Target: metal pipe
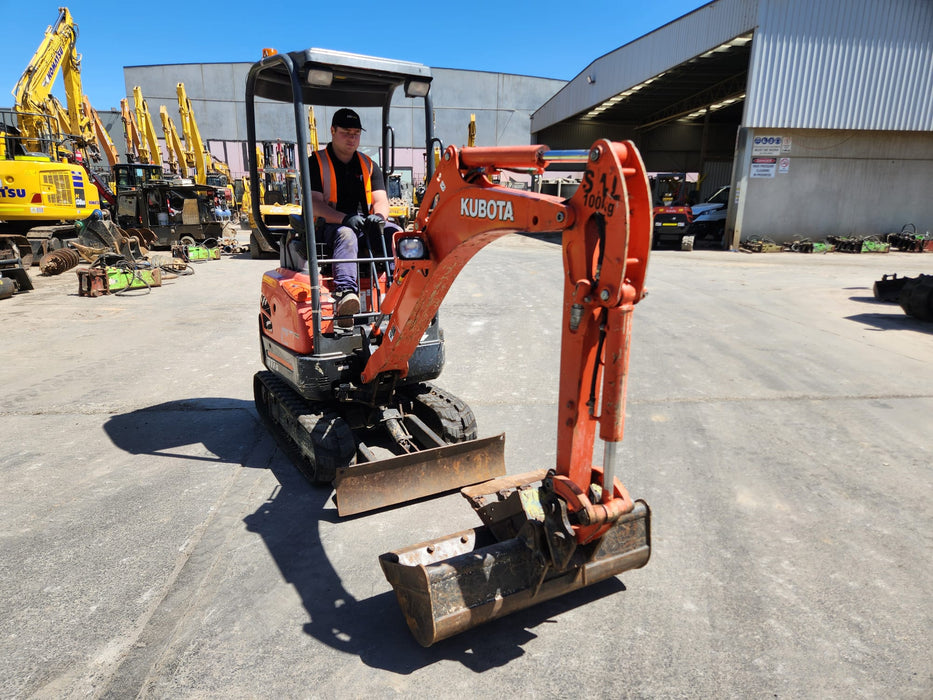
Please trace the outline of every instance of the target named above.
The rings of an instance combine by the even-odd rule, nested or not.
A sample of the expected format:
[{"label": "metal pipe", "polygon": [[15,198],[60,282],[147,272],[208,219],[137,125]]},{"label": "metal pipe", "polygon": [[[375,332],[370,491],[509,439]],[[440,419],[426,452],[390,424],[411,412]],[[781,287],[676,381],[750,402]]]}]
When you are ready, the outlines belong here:
[{"label": "metal pipe", "polygon": [[614,493],[614,486],[620,454],[618,448],[621,443],[615,442],[604,442],[603,474],[603,494],[602,499],[604,503],[608,503],[613,497]]},{"label": "metal pipe", "polygon": [[549,151],[544,151],[542,158],[550,163],[568,163],[587,162],[589,158],[589,150],[553,150]]}]

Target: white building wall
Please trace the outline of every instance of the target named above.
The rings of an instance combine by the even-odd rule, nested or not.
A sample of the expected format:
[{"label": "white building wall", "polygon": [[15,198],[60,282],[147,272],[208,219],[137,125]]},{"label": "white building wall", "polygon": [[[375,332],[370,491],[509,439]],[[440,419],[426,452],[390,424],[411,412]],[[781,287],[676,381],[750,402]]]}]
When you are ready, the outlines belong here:
[{"label": "white building wall", "polygon": [[[754,235],[784,243],[799,238],[822,240],[829,236],[875,236],[898,231],[907,223],[913,223],[919,231],[933,231],[933,199],[929,195],[930,174],[933,170],[933,133],[836,130],[741,129],[736,157],[732,211],[727,226],[733,245]],[[755,156],[756,143],[780,137],[782,145],[773,165],[766,160],[769,156]]]}]

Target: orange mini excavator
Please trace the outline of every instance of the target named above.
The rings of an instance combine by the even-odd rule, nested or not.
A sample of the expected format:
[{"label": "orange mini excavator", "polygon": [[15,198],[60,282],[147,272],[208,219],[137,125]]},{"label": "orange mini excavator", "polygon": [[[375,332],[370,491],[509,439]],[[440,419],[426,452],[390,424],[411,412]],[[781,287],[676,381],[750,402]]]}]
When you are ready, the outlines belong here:
[{"label": "orange mini excavator", "polygon": [[[642,298],[651,240],[651,200],[644,166],[634,144],[600,140],[584,151],[551,151],[545,146],[446,148],[437,169],[428,157],[427,187],[412,231],[395,233],[393,255],[372,251],[358,259],[362,307],[352,326],[336,322],[329,254],[315,240],[309,178],[304,160],[299,158],[303,218],[280,246],[301,245],[307,265],[283,265],[263,275],[259,322],[264,371],[254,377],[257,410],[309,479],[335,483],[338,512],[350,515],[460,487],[484,525],[385,554],[379,560],[417,640],[425,646],[494,618],[646,564],[650,554],[649,511],[645,502],[632,500],[619,479],[631,321],[634,305]],[[553,468],[505,475],[502,435],[477,440],[474,416],[465,403],[429,382],[439,376],[445,357],[437,310],[457,275],[477,251],[504,234],[562,232],[564,303],[563,307],[556,463]],[[423,65],[315,49],[267,56],[251,68],[246,87],[248,152],[252,156],[257,135],[255,97],[292,103],[299,153],[306,153],[307,137],[302,126],[308,104],[382,108],[386,174],[392,173],[394,137],[388,118],[395,88],[403,85],[407,97],[424,100],[426,154],[434,149],[429,69]],[[492,183],[501,170],[542,173],[550,163],[582,163],[582,183],[570,199],[507,188]],[[596,432],[606,445],[601,467],[592,464]],[[258,164],[251,158],[251,185],[256,190]]]}]

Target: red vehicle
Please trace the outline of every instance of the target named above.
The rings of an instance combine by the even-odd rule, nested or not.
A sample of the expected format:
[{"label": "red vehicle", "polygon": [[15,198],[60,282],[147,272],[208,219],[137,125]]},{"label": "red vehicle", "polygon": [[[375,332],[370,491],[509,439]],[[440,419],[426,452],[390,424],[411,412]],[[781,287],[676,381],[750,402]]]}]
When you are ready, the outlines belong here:
[{"label": "red vehicle", "polygon": [[695,187],[695,183],[688,182],[685,173],[663,173],[650,178],[653,200],[653,248],[672,247],[681,250],[684,236],[688,235],[688,229],[693,220],[693,214],[688,202],[691,193]]}]

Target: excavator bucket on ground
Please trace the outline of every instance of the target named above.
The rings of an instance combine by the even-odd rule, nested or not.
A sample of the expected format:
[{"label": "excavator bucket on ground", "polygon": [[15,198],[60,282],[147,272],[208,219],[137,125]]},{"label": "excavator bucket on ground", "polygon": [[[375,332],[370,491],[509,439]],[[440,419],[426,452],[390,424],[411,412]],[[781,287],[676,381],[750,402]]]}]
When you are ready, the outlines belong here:
[{"label": "excavator bucket on ground", "polygon": [[[552,519],[565,517],[550,494],[547,474],[542,471],[501,479],[461,490],[487,524],[380,555],[380,564],[395,593],[407,623],[417,641],[426,647],[476,626],[573,591],[646,564],[650,555],[650,518],[648,506],[639,499],[629,513],[619,518],[601,538],[578,548],[561,535],[560,525]],[[529,483],[544,479],[545,485],[534,489]],[[485,504],[484,497],[495,494],[498,499]]]},{"label": "excavator bucket on ground", "polygon": [[335,483],[335,499],[340,516],[354,515],[455,490],[466,484],[484,482],[505,474],[504,453],[504,433],[496,436],[438,447],[373,462],[338,468]]}]

